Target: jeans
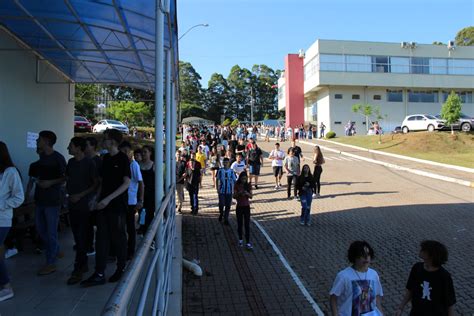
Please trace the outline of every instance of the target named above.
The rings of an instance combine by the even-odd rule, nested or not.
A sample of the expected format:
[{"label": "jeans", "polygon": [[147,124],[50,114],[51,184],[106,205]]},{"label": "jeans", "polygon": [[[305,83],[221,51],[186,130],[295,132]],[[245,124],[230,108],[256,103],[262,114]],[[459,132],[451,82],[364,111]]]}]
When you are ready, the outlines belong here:
[{"label": "jeans", "polygon": [[[4,252],[0,257],[0,286],[4,286],[10,282],[7,271],[5,263]],[[9,230],[10,230],[10,227],[0,227],[0,247],[3,247],[3,245]]]},{"label": "jeans", "polygon": [[199,206],[198,203],[198,197],[199,187],[188,186],[188,188],[190,199],[191,209],[193,213],[197,213],[198,211]]},{"label": "jeans", "polygon": [[35,211],[35,222],[37,231],[41,238],[44,243],[45,248],[46,252],[46,256],[47,264],[55,264],[59,250],[58,235],[58,226],[59,218],[60,206],[45,206],[37,205]]},{"label": "jeans", "polygon": [[83,268],[87,266],[88,261],[87,257],[88,245],[87,245],[90,222],[90,212],[87,210],[70,210],[69,214],[71,226],[76,246],[76,254],[74,266],[74,270],[78,270]]},{"label": "jeans", "polygon": [[181,210],[184,200],[184,184],[182,183],[177,183],[176,186],[177,195],[176,193],[177,199],[178,209]]},{"label": "jeans", "polygon": [[250,225],[250,206],[237,206],[236,209],[236,213],[238,228],[238,232],[239,240],[242,240],[243,231],[242,230],[243,226],[245,226],[245,233],[246,243],[250,243],[250,233],[249,229]]},{"label": "jeans", "polygon": [[220,218],[224,217],[225,220],[228,220],[229,215],[232,202],[232,194],[226,194],[220,193],[218,194],[219,202],[219,208]]},{"label": "jeans", "polygon": [[301,212],[300,221],[305,224],[309,224],[310,222],[310,214],[312,199],[312,191],[310,190],[306,190],[308,191],[303,191],[302,195],[300,196],[301,200],[301,208],[302,206]]},{"label": "jeans", "polygon": [[135,253],[136,243],[136,236],[135,217],[136,211],[135,209],[136,205],[129,205],[127,210],[126,219],[126,224],[127,238],[128,236],[127,243],[127,255],[128,259],[133,257]]},{"label": "jeans", "polygon": [[287,177],[288,184],[287,187],[287,194],[288,198],[291,197],[291,189],[292,183],[294,180],[294,194],[295,198],[297,195],[297,191],[296,187],[297,177],[296,175],[290,175],[288,176]]},{"label": "jeans", "polygon": [[316,191],[315,193],[319,194],[320,192],[321,185],[320,181],[321,175],[323,171],[322,167],[320,166],[315,166],[314,169],[313,175],[316,185]]}]

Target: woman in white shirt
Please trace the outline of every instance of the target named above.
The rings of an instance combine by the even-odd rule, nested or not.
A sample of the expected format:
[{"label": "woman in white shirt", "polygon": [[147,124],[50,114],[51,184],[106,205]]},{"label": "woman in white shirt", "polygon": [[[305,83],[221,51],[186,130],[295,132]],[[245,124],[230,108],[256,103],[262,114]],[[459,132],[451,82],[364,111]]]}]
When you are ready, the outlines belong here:
[{"label": "woman in white shirt", "polygon": [[13,209],[18,207],[24,202],[24,193],[21,179],[17,170],[14,166],[5,143],[0,142],[0,302],[12,298],[14,295],[7,272],[4,259],[4,254],[5,250],[3,245],[6,237],[12,225]]}]

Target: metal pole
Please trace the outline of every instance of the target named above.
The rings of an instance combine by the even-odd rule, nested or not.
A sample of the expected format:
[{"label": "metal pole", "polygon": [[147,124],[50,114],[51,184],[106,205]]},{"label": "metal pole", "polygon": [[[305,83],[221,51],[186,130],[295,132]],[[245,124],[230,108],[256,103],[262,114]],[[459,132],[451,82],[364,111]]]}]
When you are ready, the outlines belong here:
[{"label": "metal pole", "polygon": [[163,81],[164,63],[163,57],[164,47],[164,15],[161,9],[161,0],[156,0],[156,7],[155,44],[155,160],[156,164],[155,177],[155,194],[156,208],[160,208],[164,195],[163,184],[163,114],[163,97],[164,99],[163,91],[164,79]]},{"label": "metal pole", "polygon": [[251,85],[250,89],[251,95],[251,123],[252,127],[254,123],[253,107],[254,109],[254,102],[253,89]]},{"label": "metal pole", "polygon": [[165,183],[166,195],[169,191],[171,182],[171,178],[172,164],[174,153],[174,147],[171,147],[172,143],[172,139],[174,138],[174,133],[171,127],[171,122],[172,108],[171,104],[172,100],[171,87],[172,84],[171,79],[171,54],[169,48],[166,52],[166,79],[165,81],[166,97],[166,157],[165,164],[166,162],[166,172]]},{"label": "metal pole", "polygon": [[[175,152],[176,144],[176,139],[174,136],[177,131],[177,120],[176,113],[177,115],[176,108],[177,102],[175,93],[176,85],[174,81],[170,84],[172,85],[171,92],[171,98],[172,102],[171,107],[172,107],[171,112],[171,129],[173,137],[171,140],[171,146],[173,154],[171,158],[171,183],[174,184],[176,183],[176,160],[174,152]],[[171,63],[175,62],[172,59]]]}]

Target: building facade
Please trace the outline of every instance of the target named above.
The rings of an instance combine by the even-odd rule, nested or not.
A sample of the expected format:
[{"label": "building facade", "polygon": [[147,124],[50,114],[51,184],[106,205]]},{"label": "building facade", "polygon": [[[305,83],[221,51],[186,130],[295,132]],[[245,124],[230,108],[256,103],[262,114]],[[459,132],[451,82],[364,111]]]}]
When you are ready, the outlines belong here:
[{"label": "building facade", "polygon": [[[298,58],[301,62],[285,63],[285,71],[278,82],[279,92],[278,110],[285,110],[287,127],[310,123],[318,126],[323,122],[326,126],[326,131],[334,131],[338,135],[344,135],[344,127],[348,121],[355,122],[357,133],[364,134],[368,131],[364,116],[352,112],[353,104],[369,104],[380,108],[380,114],[384,118],[378,121],[385,132],[390,131],[401,124],[405,116],[412,114],[439,114],[442,106],[451,90],[459,94],[463,102],[462,112],[467,115],[474,116],[474,47],[462,47],[419,44],[411,42],[392,43],[328,40],[318,40],[305,52],[297,55],[291,54],[286,58]],[[297,72],[290,67],[303,67],[301,79],[286,75]],[[304,95],[303,101],[290,96]]]}]

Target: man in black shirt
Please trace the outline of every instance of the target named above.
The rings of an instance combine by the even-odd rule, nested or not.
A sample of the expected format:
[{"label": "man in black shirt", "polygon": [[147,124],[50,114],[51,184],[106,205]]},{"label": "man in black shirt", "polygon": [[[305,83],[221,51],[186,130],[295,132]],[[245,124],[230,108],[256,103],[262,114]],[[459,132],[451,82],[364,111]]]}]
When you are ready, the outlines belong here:
[{"label": "man in black shirt", "polygon": [[224,148],[227,150],[227,149],[231,149],[234,155],[235,155],[236,151],[236,148],[238,144],[238,140],[237,142],[235,134],[232,134],[231,139],[228,143],[228,148]]},{"label": "man in black shirt", "polygon": [[300,167],[302,164],[301,162],[305,160],[302,153],[302,149],[298,146],[296,144],[296,140],[293,138],[291,142],[291,147],[289,148],[287,153],[289,154],[291,150],[292,152],[293,150],[294,156],[298,159],[299,165]]},{"label": "man in black shirt", "polygon": [[198,211],[198,197],[199,189],[201,178],[201,164],[192,157],[187,166],[186,171],[186,186],[190,196],[191,212],[192,215],[197,215]]},{"label": "man in black shirt", "polygon": [[86,146],[86,142],[85,138],[75,137],[72,138],[68,147],[69,154],[75,156],[68,161],[66,170],[67,184],[66,186],[69,199],[68,207],[71,226],[76,246],[76,255],[73,272],[67,282],[68,285],[79,283],[82,279],[83,272],[88,271],[87,260],[87,250],[86,245],[88,229],[90,224],[90,203],[98,186],[96,167],[94,161],[90,158],[85,156],[84,150]]},{"label": "man in black shirt", "polygon": [[177,164],[176,169],[176,188],[177,192],[178,208],[178,212],[181,213],[182,207],[184,200],[184,189],[186,174],[186,153],[181,153],[179,157],[179,160],[175,163]]},{"label": "man in black shirt", "polygon": [[248,156],[247,163],[249,165],[250,175],[250,181],[252,184],[252,178],[256,179],[255,180],[254,185],[255,189],[258,189],[258,178],[260,173],[260,169],[263,165],[263,154],[261,150],[258,146],[255,141],[254,141],[251,148],[248,152]]},{"label": "man in black shirt", "polygon": [[35,200],[36,204],[35,215],[35,220],[36,228],[46,248],[46,265],[38,271],[38,275],[46,275],[56,271],[55,263],[59,252],[59,247],[57,231],[62,200],[62,189],[65,179],[66,162],[63,156],[53,148],[57,138],[54,132],[50,131],[41,131],[37,140],[37,151],[40,156],[40,158],[35,165],[34,175],[30,174],[36,178]]},{"label": "man in black shirt", "polygon": [[125,267],[127,254],[126,217],[128,198],[127,191],[130,183],[131,175],[129,160],[127,156],[118,150],[118,146],[122,141],[122,135],[120,131],[112,129],[104,131],[104,146],[108,152],[103,158],[101,173],[101,180],[98,203],[95,208],[98,210],[97,217],[96,265],[94,274],[86,280],[80,283],[84,286],[91,286],[105,284],[105,272],[107,257],[109,253],[109,246],[113,248],[114,253],[117,257],[117,269],[113,275],[109,278],[109,282],[117,282],[121,277]]}]

